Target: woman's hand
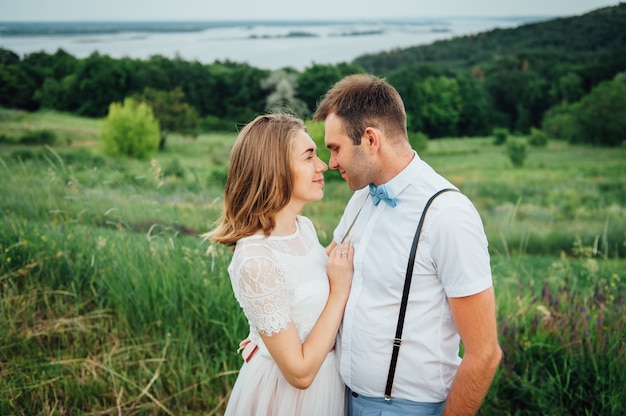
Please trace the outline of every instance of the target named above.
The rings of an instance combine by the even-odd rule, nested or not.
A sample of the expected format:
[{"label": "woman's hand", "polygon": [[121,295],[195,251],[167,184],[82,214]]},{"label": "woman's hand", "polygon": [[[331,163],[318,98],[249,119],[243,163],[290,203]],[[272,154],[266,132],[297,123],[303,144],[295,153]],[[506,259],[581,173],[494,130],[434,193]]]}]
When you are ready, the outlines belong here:
[{"label": "woman's hand", "polygon": [[331,294],[336,294],[348,297],[350,291],[354,268],[353,263],[354,251],[354,247],[352,243],[347,241],[334,247],[333,247],[329,255],[327,266],[327,270],[330,286],[330,290]]},{"label": "woman's hand", "polygon": [[286,329],[270,336],[260,334],[262,339],[286,380],[293,386],[300,389],[305,389],[309,387],[331,348],[334,346],[337,334],[343,315],[350,291],[353,273],[353,262],[354,248],[351,243],[346,242],[333,248],[330,253],[327,268],[330,287],[330,293],[325,308],[305,342],[301,345],[295,325],[291,322]]}]

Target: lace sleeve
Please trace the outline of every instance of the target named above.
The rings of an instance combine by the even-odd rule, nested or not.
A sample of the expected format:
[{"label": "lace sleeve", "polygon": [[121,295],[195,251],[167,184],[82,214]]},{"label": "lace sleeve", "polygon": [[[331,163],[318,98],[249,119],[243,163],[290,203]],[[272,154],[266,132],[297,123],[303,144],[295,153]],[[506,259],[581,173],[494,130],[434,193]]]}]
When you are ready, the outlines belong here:
[{"label": "lace sleeve", "polygon": [[236,296],[251,326],[255,327],[260,334],[273,335],[284,329],[291,320],[291,308],[289,300],[289,290],[287,286],[283,269],[269,250],[262,250],[262,252],[248,253],[243,258],[237,270],[233,286],[236,292]]}]

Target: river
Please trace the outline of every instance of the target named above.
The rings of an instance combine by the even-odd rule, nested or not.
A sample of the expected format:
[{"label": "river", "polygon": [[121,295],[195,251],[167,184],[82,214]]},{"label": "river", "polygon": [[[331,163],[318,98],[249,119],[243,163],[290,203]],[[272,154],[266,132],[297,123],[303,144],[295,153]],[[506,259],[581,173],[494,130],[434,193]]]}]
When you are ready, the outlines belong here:
[{"label": "river", "polygon": [[508,18],[484,18],[405,19],[392,21],[296,23],[285,22],[269,24],[244,22],[223,27],[217,26],[203,30],[186,32],[147,32],[138,30],[115,33],[35,35],[6,36],[0,34],[0,47],[11,50],[21,56],[29,53],[41,51],[53,54],[60,48],[78,58],[84,58],[95,52],[115,58],[127,57],[144,60],[154,55],[208,63],[227,60],[249,64],[254,67],[273,70],[288,67],[302,70],[313,64],[334,64],[351,61],[360,55],[431,43],[438,40],[473,34],[498,28],[510,28],[539,19],[514,17]]}]

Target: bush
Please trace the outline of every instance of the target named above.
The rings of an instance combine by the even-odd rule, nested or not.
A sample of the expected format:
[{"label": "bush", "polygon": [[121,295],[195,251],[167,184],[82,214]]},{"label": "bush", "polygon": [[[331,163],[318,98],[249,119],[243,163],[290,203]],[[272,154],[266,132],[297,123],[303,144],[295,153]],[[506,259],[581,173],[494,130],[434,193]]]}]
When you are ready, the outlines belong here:
[{"label": "bush", "polygon": [[31,131],[26,133],[19,138],[19,143],[29,145],[53,145],[56,141],[56,134],[49,130],[39,130],[35,131]]},{"label": "bush", "polygon": [[561,103],[547,110],[542,121],[542,129],[548,137],[555,139],[564,140],[572,143],[577,131],[576,120],[572,113],[573,105],[569,105],[566,103]]},{"label": "bush", "polygon": [[11,143],[11,141],[7,135],[3,134],[0,133],[0,144]]},{"label": "bush", "polygon": [[531,128],[531,133],[529,137],[528,138],[528,144],[532,146],[539,147],[543,147],[547,146],[548,140],[548,138],[546,134],[541,130],[535,128]]},{"label": "bush", "polygon": [[91,154],[88,150],[84,149],[78,149],[71,152],[60,154],[63,160],[67,165],[71,165],[76,167],[85,168],[98,168],[102,167],[106,165],[106,160],[103,156],[99,155],[95,155]]},{"label": "bush", "polygon": [[421,153],[426,151],[428,146],[429,140],[428,136],[421,132],[409,132],[408,135],[409,141],[413,149],[417,151],[417,153]]},{"label": "bush", "polygon": [[618,146],[626,141],[626,86],[626,75],[618,74],[613,81],[606,81],[600,84],[578,102],[571,104],[563,103],[551,108],[545,113],[542,125],[543,129],[550,137],[567,140],[571,143],[586,143],[604,146]]},{"label": "bush", "polygon": [[494,128],[492,132],[492,134],[494,138],[493,144],[498,146],[506,143],[509,133],[508,129],[504,128]]},{"label": "bush", "polygon": [[30,160],[35,160],[39,158],[40,154],[32,151],[28,149],[19,149],[13,151],[10,156],[11,159],[16,160],[22,161],[24,162]]},{"label": "bush", "polygon": [[185,170],[179,159],[175,158],[166,166],[163,172],[164,177],[165,176],[172,176],[177,177],[183,179],[185,176]]},{"label": "bush", "polygon": [[525,161],[527,154],[527,146],[526,142],[520,139],[512,139],[506,141],[506,147],[507,153],[514,167],[522,167]]},{"label": "bush", "polygon": [[209,115],[202,120],[200,124],[200,129],[204,131],[213,132],[225,132],[232,133],[237,131],[238,127],[236,122],[228,120],[225,120],[215,116]]},{"label": "bush", "polygon": [[626,84],[617,76],[615,80],[601,83],[579,102],[574,111],[574,116],[577,121],[579,136],[577,141],[607,146],[620,146],[626,139]]},{"label": "bush", "polygon": [[151,107],[147,104],[127,97],[123,104],[112,103],[109,108],[109,114],[103,122],[101,127],[100,138],[104,146],[105,153],[109,155],[122,155],[139,159],[145,159],[158,149],[160,138],[160,131],[159,124],[154,116]]},{"label": "bush", "polygon": [[208,183],[213,184],[218,184],[223,187],[226,183],[228,175],[228,166],[214,166],[209,169],[208,179]]}]

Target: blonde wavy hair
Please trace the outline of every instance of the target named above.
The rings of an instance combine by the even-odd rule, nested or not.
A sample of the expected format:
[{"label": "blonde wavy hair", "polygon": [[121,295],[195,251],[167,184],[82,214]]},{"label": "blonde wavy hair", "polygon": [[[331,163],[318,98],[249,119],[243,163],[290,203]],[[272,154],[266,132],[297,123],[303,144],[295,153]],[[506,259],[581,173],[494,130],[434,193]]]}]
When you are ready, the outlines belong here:
[{"label": "blonde wavy hair", "polygon": [[257,117],[242,129],[233,145],[224,195],[224,209],[215,229],[203,235],[204,239],[229,246],[234,246],[239,239],[252,235],[261,230],[268,236],[275,227],[275,215],[288,204],[292,193],[292,167],[291,155],[294,139],[297,132],[306,129],[302,120],[287,114],[270,114]]}]

